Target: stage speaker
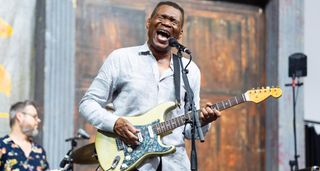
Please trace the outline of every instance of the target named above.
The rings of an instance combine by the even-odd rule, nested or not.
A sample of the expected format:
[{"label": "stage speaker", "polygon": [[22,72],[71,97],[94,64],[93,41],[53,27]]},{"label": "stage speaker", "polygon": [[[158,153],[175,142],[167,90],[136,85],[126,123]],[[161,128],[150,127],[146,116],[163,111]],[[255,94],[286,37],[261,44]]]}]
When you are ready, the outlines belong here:
[{"label": "stage speaker", "polygon": [[289,56],[289,77],[302,77],[307,76],[307,56],[305,54],[301,53],[295,53]]}]

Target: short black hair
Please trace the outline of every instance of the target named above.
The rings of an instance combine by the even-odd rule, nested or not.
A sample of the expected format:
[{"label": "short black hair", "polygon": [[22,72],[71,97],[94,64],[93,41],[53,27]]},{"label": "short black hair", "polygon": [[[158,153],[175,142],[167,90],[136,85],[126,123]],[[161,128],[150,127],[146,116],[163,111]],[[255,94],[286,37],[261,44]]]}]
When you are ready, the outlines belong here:
[{"label": "short black hair", "polygon": [[168,1],[161,1],[163,2],[159,2],[156,6],[151,14],[150,18],[154,17],[156,13],[157,12],[159,7],[163,5],[167,5],[177,9],[181,12],[182,19],[181,24],[181,28],[183,28],[184,22],[184,10],[181,6],[174,2]]},{"label": "short black hair", "polygon": [[10,107],[9,115],[10,117],[9,124],[10,122],[10,127],[12,127],[13,126],[15,122],[16,114],[18,112],[24,112],[22,111],[26,108],[25,107],[30,105],[34,107],[37,111],[38,112],[39,110],[37,109],[39,109],[37,104],[33,101],[29,100],[24,100],[26,101],[21,101],[17,102]]}]

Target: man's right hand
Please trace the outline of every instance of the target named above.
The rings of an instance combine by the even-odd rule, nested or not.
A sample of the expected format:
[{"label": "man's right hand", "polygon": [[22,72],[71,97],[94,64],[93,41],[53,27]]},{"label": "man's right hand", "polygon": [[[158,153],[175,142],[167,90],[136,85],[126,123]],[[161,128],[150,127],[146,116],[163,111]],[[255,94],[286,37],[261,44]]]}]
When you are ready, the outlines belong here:
[{"label": "man's right hand", "polygon": [[135,145],[139,145],[138,137],[135,135],[140,131],[134,127],[130,122],[125,119],[120,117],[120,118],[116,120],[114,127],[114,131],[126,144]]}]

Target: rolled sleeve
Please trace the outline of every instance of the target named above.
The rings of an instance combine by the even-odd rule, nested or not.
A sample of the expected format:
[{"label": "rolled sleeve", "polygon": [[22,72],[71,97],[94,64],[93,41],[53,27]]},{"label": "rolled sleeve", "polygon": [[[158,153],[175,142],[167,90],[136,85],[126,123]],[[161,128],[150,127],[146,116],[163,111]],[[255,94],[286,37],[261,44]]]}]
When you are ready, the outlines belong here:
[{"label": "rolled sleeve", "polygon": [[116,121],[119,117],[111,112],[106,110],[105,107],[111,100],[112,94],[115,90],[114,81],[115,83],[116,73],[112,59],[112,54],[110,54],[106,61],[100,69],[98,74],[95,78],[84,96],[81,100],[79,106],[79,111],[82,116],[91,124],[97,128],[109,132],[113,132],[113,128]]},{"label": "rolled sleeve", "polygon": [[103,131],[113,132],[113,128],[116,121],[119,117],[111,112],[108,111],[100,106],[95,100],[91,99],[86,99],[82,101],[80,105],[80,112],[82,115],[87,121],[98,129],[105,130]]}]

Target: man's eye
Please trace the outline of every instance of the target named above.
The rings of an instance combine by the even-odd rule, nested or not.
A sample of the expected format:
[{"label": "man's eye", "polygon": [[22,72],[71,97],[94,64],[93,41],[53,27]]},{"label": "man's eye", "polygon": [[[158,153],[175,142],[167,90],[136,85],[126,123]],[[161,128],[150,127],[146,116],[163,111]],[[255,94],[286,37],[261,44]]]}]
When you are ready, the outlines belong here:
[{"label": "man's eye", "polygon": [[172,24],[177,25],[178,25],[178,21],[175,20],[170,22],[172,22]]},{"label": "man's eye", "polygon": [[162,16],[158,16],[158,18],[162,20],[163,19],[165,18]]}]

